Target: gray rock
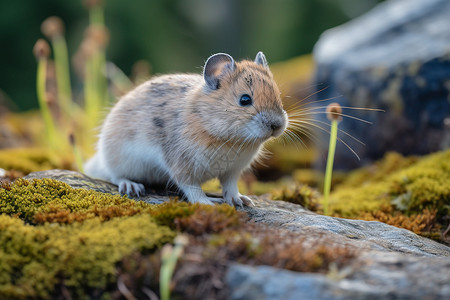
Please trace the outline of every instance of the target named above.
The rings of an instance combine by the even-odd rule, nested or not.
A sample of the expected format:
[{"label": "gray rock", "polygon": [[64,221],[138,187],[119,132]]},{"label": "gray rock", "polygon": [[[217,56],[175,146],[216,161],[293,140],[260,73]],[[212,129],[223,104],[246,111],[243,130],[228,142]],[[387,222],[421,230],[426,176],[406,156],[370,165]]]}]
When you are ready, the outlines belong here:
[{"label": "gray rock", "polygon": [[329,299],[448,299],[450,295],[450,260],[446,258],[431,258],[413,257],[396,254],[388,255],[373,254],[369,257],[362,257],[347,270],[344,278],[336,278],[321,274],[299,273],[286,270],[282,270],[267,266],[259,266],[255,267],[236,264],[230,266],[226,277],[226,281],[230,289],[231,299],[236,300],[267,299],[276,300]]},{"label": "gray rock", "polygon": [[250,207],[244,208],[252,221],[267,224],[273,227],[282,228],[301,233],[307,231],[309,234],[313,233],[319,233],[326,234],[330,240],[336,240],[342,243],[356,245],[360,248],[382,251],[405,253],[424,256],[446,256],[450,257],[450,248],[444,245],[422,237],[417,235],[410,231],[392,226],[376,221],[367,221],[338,218],[321,215],[305,210],[300,206],[295,204],[279,201],[274,201],[270,200],[265,197],[260,197],[254,200],[256,207]]},{"label": "gray rock", "polygon": [[[84,174],[74,171],[56,169],[31,173],[23,178],[25,179],[39,179],[46,178],[55,179],[66,183],[73,188],[82,188],[115,195],[119,194],[117,186],[106,181],[89,177]],[[158,193],[149,189],[148,188],[146,196],[134,199],[146,202],[152,204],[159,204],[165,201],[168,201],[170,197],[177,196],[170,192],[164,192]]]},{"label": "gray rock", "polygon": [[450,248],[446,246],[416,235],[409,231],[374,221],[353,220],[329,217],[309,212],[297,205],[278,201],[272,201],[261,197],[254,200],[256,207],[245,209],[253,222],[264,223],[273,227],[297,232],[299,236],[307,235],[313,238],[319,235],[328,242],[354,247],[359,250],[359,255],[353,263],[341,270],[335,270],[330,266],[329,274],[320,274],[298,273],[266,266],[249,266],[234,264],[228,269],[226,281],[230,291],[231,299],[386,299],[450,299]]},{"label": "gray rock", "polygon": [[[314,49],[314,56],[317,63],[316,82],[320,88],[329,87],[318,95],[319,100],[339,96],[336,100],[344,106],[367,107],[386,109],[386,113],[377,113],[371,112],[359,113],[349,110],[343,112],[375,122],[371,126],[345,118],[339,127],[352,135],[363,140],[366,146],[355,143],[346,135],[342,135],[343,140],[349,143],[364,160],[372,160],[380,157],[388,150],[394,150],[404,154],[425,154],[450,147],[450,102],[448,101],[450,93],[450,16],[450,0],[391,0],[380,4],[368,13],[343,25],[326,31],[319,40]],[[336,164],[340,167],[354,167],[359,163],[342,144],[337,147]],[[328,144],[324,143],[322,151],[326,152]]]}]

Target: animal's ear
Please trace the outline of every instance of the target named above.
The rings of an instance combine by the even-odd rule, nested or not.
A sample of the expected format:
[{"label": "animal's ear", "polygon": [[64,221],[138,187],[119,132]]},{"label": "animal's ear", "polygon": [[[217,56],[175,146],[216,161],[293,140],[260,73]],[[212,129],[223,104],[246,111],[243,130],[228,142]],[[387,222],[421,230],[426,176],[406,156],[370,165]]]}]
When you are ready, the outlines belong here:
[{"label": "animal's ear", "polygon": [[210,89],[215,90],[220,87],[220,79],[222,79],[225,74],[233,72],[237,68],[234,59],[230,55],[223,53],[219,53],[213,55],[208,58],[205,64],[203,73],[204,79],[207,85]]},{"label": "animal's ear", "polygon": [[255,60],[254,61],[255,63],[263,66],[267,68],[269,68],[269,66],[266,58],[264,54],[262,53],[264,52],[259,51],[256,56]]}]

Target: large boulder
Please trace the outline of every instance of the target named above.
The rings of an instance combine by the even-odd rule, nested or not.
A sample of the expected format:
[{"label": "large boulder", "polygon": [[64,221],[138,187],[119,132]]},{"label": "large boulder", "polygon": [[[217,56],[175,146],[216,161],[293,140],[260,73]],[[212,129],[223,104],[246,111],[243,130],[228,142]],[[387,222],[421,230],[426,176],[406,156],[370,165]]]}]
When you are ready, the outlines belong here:
[{"label": "large boulder", "polygon": [[[315,46],[314,55],[317,65],[315,80],[319,88],[329,87],[318,94],[318,99],[337,97],[337,102],[344,106],[379,108],[386,110],[386,113],[345,110],[343,112],[374,122],[374,126],[345,118],[339,127],[364,142],[366,146],[355,143],[345,134],[340,137],[350,144],[361,157],[363,162],[381,157],[389,149],[405,154],[423,154],[450,147],[450,0],[390,0],[382,3],[366,14],[345,24],[324,32]],[[359,164],[352,154],[342,144],[338,146],[336,157],[337,166],[349,168]],[[322,151],[327,152],[327,143],[323,143]]]}]

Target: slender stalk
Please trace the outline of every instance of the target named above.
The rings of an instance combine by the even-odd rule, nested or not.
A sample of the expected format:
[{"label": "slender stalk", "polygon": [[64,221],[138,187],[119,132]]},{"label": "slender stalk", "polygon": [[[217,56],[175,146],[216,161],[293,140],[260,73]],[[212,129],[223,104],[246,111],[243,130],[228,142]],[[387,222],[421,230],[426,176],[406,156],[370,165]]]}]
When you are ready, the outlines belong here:
[{"label": "slender stalk", "polygon": [[41,112],[43,117],[46,129],[47,137],[49,143],[52,148],[56,145],[56,130],[54,122],[48,104],[46,93],[46,79],[47,59],[42,57],[38,59],[37,76],[37,95]]},{"label": "slender stalk", "polygon": [[83,162],[81,152],[77,144],[75,139],[75,135],[72,133],[70,133],[69,136],[69,141],[72,147],[75,159],[79,172],[84,173]]},{"label": "slender stalk", "polygon": [[329,196],[331,188],[331,183],[333,167],[336,145],[338,126],[338,122],[342,121],[342,110],[341,106],[337,103],[332,103],[327,106],[326,112],[328,118],[331,122],[330,135],[330,139],[328,155],[325,175],[324,190],[324,204],[323,202],[324,210],[324,214],[328,215]]},{"label": "slender stalk", "polygon": [[103,49],[99,49],[92,57],[93,73],[95,77],[96,86],[96,92],[99,103],[99,107],[106,107],[107,103],[108,103],[107,84],[105,73],[106,58]]},{"label": "slender stalk", "polygon": [[330,139],[328,155],[325,175],[324,192],[324,214],[328,216],[328,210],[329,196],[331,187],[331,183],[333,168],[334,159],[336,146],[337,135],[338,121],[336,120],[332,120],[331,123]]},{"label": "slender stalk", "polygon": [[169,244],[164,246],[162,250],[162,263],[160,273],[160,296],[161,300],[170,300],[170,284],[171,280],[177,261],[183,252],[184,246],[186,246],[188,242],[187,238],[184,236],[178,236],[175,240],[175,246],[173,247]]},{"label": "slender stalk", "polygon": [[60,100],[60,104],[62,108],[65,113],[69,114],[71,113],[72,99],[72,94],[70,80],[70,74],[68,54],[67,45],[65,40],[63,36],[57,36],[52,39],[52,43],[54,51],[55,61],[55,65],[57,78],[58,90],[58,96]]},{"label": "slender stalk", "polygon": [[73,113],[71,108],[72,102],[72,97],[70,81],[69,60],[67,47],[64,35],[64,24],[60,17],[52,16],[44,20],[44,21],[41,25],[41,32],[50,40],[51,40],[54,52],[55,63],[58,91],[58,104],[64,113],[66,118],[70,116]]},{"label": "slender stalk", "polygon": [[[105,107],[108,102],[108,98],[107,81],[105,73],[106,69],[106,57],[104,47],[107,45],[102,45],[102,42],[99,41],[100,46],[96,52],[93,56],[94,73],[96,77],[96,87],[98,96],[101,103],[101,107]],[[105,37],[106,35],[106,29],[105,25],[103,7],[100,3],[89,8],[89,13],[90,25],[93,27],[101,28],[104,32]]]},{"label": "slender stalk", "polygon": [[95,24],[98,25],[104,25],[104,15],[102,5],[95,5],[89,8],[89,20],[91,25]]},{"label": "slender stalk", "polygon": [[89,127],[90,128],[97,126],[97,117],[99,110],[101,106],[97,88],[97,80],[96,82],[97,77],[95,73],[95,68],[93,58],[91,58],[86,62],[85,69],[85,80],[84,84],[85,84],[84,90],[85,106],[86,112],[88,117]]}]

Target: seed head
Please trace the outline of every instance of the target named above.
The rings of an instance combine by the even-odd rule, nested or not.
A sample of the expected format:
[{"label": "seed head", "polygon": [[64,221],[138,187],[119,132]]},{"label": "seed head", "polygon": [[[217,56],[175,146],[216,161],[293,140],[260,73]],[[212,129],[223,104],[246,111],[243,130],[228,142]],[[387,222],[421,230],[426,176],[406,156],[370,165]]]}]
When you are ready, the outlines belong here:
[{"label": "seed head", "polygon": [[184,246],[188,245],[189,241],[188,237],[184,235],[178,235],[174,240],[174,244]]},{"label": "seed head", "polygon": [[84,6],[88,9],[95,8],[93,7],[101,6],[103,5],[103,1],[101,0],[84,0],[83,3]]},{"label": "seed head", "polygon": [[46,40],[42,39],[39,39],[36,43],[33,49],[33,53],[38,60],[40,59],[47,58],[50,56],[50,48]]},{"label": "seed head", "polygon": [[47,38],[52,39],[63,36],[64,32],[64,24],[60,17],[52,16],[46,19],[41,25],[41,30],[42,32]]},{"label": "seed head", "polygon": [[85,34],[85,39],[91,41],[96,44],[99,48],[105,48],[109,42],[109,33],[106,27],[105,26],[97,25],[91,25],[86,29]]},{"label": "seed head", "polygon": [[334,120],[338,121],[338,122],[342,120],[342,115],[341,117],[342,111],[342,110],[341,106],[337,103],[332,103],[328,105],[326,109],[326,113],[329,120],[333,121]]}]

